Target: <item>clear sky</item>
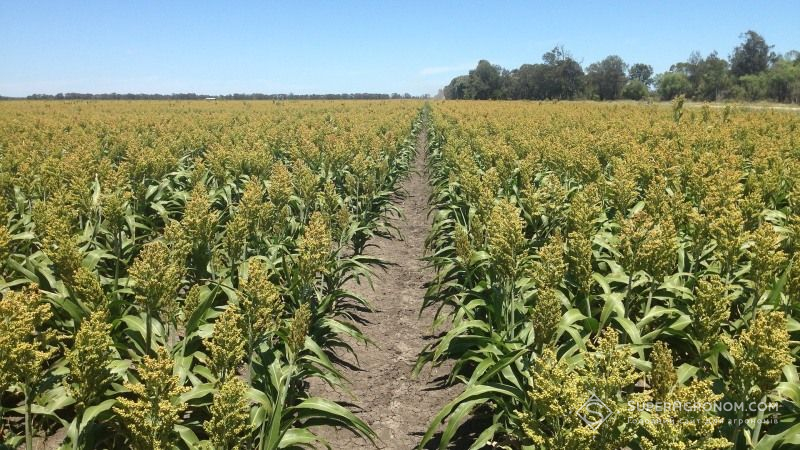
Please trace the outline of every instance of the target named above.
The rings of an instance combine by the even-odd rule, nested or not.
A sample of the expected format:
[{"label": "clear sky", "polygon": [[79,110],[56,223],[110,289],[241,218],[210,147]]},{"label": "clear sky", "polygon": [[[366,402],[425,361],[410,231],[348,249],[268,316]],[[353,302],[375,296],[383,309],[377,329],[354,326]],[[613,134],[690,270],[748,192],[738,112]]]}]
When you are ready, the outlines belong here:
[{"label": "clear sky", "polygon": [[360,92],[434,94],[454,76],[466,72],[482,58],[509,68],[540,61],[542,54],[561,43],[584,66],[615,53],[629,63],[650,63],[658,73],[667,70],[673,62],[685,60],[694,49],[704,54],[714,50],[727,57],[748,28],[760,32],[778,53],[800,48],[800,1],[611,1],[439,1],[349,0],[265,2],[157,1],[0,1],[0,96],[22,96],[34,93],[82,92],[157,93],[195,92],[209,94],[244,93],[327,93]]}]

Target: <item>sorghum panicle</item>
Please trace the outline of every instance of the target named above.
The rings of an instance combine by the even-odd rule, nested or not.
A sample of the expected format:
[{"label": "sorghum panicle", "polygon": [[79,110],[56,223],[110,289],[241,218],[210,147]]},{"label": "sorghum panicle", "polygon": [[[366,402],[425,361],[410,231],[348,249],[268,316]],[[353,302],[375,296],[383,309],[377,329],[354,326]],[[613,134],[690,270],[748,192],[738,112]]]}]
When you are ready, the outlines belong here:
[{"label": "sorghum panicle", "polygon": [[750,268],[751,278],[755,285],[756,295],[760,295],[765,290],[770,288],[778,271],[783,268],[787,260],[787,256],[779,247],[781,241],[781,237],[770,223],[764,223],[751,234],[752,245],[748,249],[751,267]]},{"label": "sorghum panicle", "polygon": [[294,316],[290,325],[288,339],[288,343],[293,352],[298,352],[304,348],[305,339],[309,330],[311,318],[311,309],[307,303],[303,303],[295,312]]},{"label": "sorghum panicle", "polygon": [[735,337],[723,336],[723,341],[728,346],[728,350],[733,362],[733,367],[730,374],[730,383],[736,397],[741,400],[758,400],[776,387],[782,376],[782,368],[795,359],[789,349],[790,336],[787,330],[787,320],[783,312],[775,311],[760,311],[755,318],[739,336]]},{"label": "sorghum panicle", "polygon": [[555,287],[560,284],[566,273],[567,266],[564,260],[564,242],[560,234],[555,234],[539,249],[538,258],[533,264],[530,275],[536,287],[542,289]]},{"label": "sorghum panicle", "polygon": [[672,353],[669,347],[663,341],[657,341],[653,346],[650,358],[652,365],[652,369],[650,373],[650,385],[656,399],[663,402],[677,382],[677,374],[674,367]]},{"label": "sorghum panicle", "polygon": [[177,264],[167,246],[163,241],[157,240],[144,245],[140,253],[129,268],[129,277],[132,282],[136,300],[140,307],[147,308],[154,314],[158,314],[164,310],[178,310],[168,304],[176,302],[177,291],[181,284],[184,270],[182,265]]},{"label": "sorghum panicle", "polygon": [[208,434],[211,447],[216,450],[232,450],[245,448],[248,441],[249,425],[249,414],[250,404],[247,398],[247,384],[237,377],[229,377],[224,382],[213,397],[213,401],[210,407],[210,418],[203,423],[203,428]]},{"label": "sorghum panicle", "polygon": [[499,275],[508,279],[513,279],[517,272],[518,265],[527,255],[527,250],[525,244],[525,237],[523,233],[523,222],[518,208],[506,199],[502,199],[492,208],[487,227],[487,241],[490,255],[494,263],[494,267]]},{"label": "sorghum panicle", "polygon": [[139,382],[127,382],[123,385],[130,393],[131,398],[125,397],[118,398],[118,405],[113,409],[129,432],[131,446],[137,450],[169,450],[178,440],[173,427],[180,422],[180,415],[185,406],[179,400],[179,396],[189,390],[182,386],[177,376],[173,374],[173,362],[166,350],[161,347],[155,357],[145,356],[138,365]]},{"label": "sorghum panicle", "polygon": [[555,288],[543,288],[538,291],[537,301],[531,311],[531,318],[533,325],[536,344],[545,345],[551,343],[557,331],[562,315],[562,305]]},{"label": "sorghum panicle", "polygon": [[248,276],[240,282],[239,290],[241,294],[239,301],[239,307],[242,320],[240,328],[247,329],[249,323],[252,330],[258,336],[275,331],[278,327],[283,314],[284,306],[277,287],[269,281],[269,272],[263,261],[256,259],[250,259],[248,266]]},{"label": "sorghum panicle", "polygon": [[298,239],[298,257],[301,274],[304,280],[310,281],[317,273],[326,273],[326,265],[331,253],[332,238],[326,221],[323,215],[316,210],[311,217],[303,235]]},{"label": "sorghum panicle", "polygon": [[65,384],[70,394],[76,401],[78,410],[83,411],[88,407],[94,405],[102,398],[105,391],[114,378],[109,368],[109,364],[114,358],[113,348],[114,343],[111,337],[111,324],[107,322],[107,311],[101,310],[92,313],[89,318],[84,320],[75,336],[72,348],[67,350],[65,357],[69,371]]},{"label": "sorghum panicle", "polygon": [[694,312],[694,319],[692,323],[698,338],[703,344],[702,352],[709,349],[717,342],[722,325],[729,321],[733,296],[728,285],[717,275],[710,275],[699,280],[695,291]]},{"label": "sorghum panicle", "polygon": [[209,369],[217,376],[219,381],[223,382],[228,377],[236,374],[236,370],[245,355],[245,339],[239,327],[242,317],[236,305],[230,305],[219,317],[215,323],[213,334],[204,340],[205,345],[209,352]]},{"label": "sorghum panicle", "polygon": [[56,349],[51,346],[55,338],[54,331],[47,329],[46,325],[52,317],[51,306],[44,302],[37,285],[28,285],[21,290],[4,292],[0,302],[0,387],[12,385],[35,385],[47,375],[42,366],[55,354]]}]

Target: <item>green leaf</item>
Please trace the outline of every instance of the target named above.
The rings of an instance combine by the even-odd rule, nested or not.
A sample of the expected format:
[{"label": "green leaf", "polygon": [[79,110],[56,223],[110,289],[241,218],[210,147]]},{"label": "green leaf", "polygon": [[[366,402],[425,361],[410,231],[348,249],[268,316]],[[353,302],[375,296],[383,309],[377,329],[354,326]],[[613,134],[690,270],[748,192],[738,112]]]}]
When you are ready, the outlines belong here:
[{"label": "green leaf", "polygon": [[434,418],[419,445],[418,448],[422,449],[432,438],[439,426],[454,410],[459,405],[463,403],[479,399],[489,399],[495,396],[507,396],[513,398],[521,398],[526,394],[515,388],[498,384],[468,386],[464,392],[455,399],[443,407]]},{"label": "green leaf", "polygon": [[502,425],[498,423],[494,423],[486,429],[477,437],[472,445],[468,450],[479,450],[485,448],[488,444],[494,437],[496,433],[502,426]]},{"label": "green leaf", "polygon": [[190,448],[195,448],[196,444],[198,444],[199,440],[195,433],[189,428],[183,425],[175,425],[174,429],[178,434],[184,443]]},{"label": "green leaf", "polygon": [[800,445],[800,423],[798,423],[793,426],[776,435],[768,435],[761,438],[753,450],[768,450],[779,449],[785,444],[794,445],[792,446]]},{"label": "green leaf", "polygon": [[298,412],[298,419],[302,419],[312,417],[320,417],[344,427],[366,438],[374,445],[377,436],[373,430],[364,422],[347,409],[336,403],[329,400],[318,397],[310,397],[299,404],[290,408],[292,410]]},{"label": "green leaf", "polygon": [[110,411],[117,402],[116,399],[108,399],[96,405],[92,406],[86,408],[83,415],[81,422],[81,430],[86,429],[87,425],[92,421],[99,415],[105,412]]},{"label": "green leaf", "polygon": [[313,446],[314,443],[318,442],[322,442],[325,447],[331,449],[330,445],[326,442],[307,429],[292,428],[286,431],[278,445],[278,448],[289,448],[306,445],[307,446]]},{"label": "green leaf", "polygon": [[192,387],[191,390],[183,394],[179,398],[180,403],[186,403],[190,402],[194,400],[201,399],[205,397],[211,397],[216,390],[213,384],[209,383],[205,383]]}]

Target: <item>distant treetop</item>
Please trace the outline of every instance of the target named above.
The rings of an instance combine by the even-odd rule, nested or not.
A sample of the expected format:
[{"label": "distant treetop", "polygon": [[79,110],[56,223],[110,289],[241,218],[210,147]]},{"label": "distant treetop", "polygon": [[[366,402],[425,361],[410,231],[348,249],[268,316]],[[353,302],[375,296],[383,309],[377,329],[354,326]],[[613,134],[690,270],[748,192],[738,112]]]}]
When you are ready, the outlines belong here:
[{"label": "distant treetop", "polygon": [[800,52],[793,50],[781,56],[772,51],[773,47],[757,32],[751,30],[741,35],[742,43],[735,48],[727,60],[720,57],[715,50],[704,58],[699,52],[692,52],[687,60],[672,65],[669,71],[655,76],[651,65],[642,63],[626,64],[620,56],[612,55],[589,65],[584,69],[563,46],[557,46],[542,56],[542,62],[537,64],[524,64],[510,71],[483,59],[468,74],[455,77],[442,91],[445,99],[503,99],[558,100],[585,99],[607,100],[626,99],[637,100],[653,96],[668,100],[680,95],[703,101],[713,101],[731,98],[746,100],[766,99],[781,102],[800,103]]}]

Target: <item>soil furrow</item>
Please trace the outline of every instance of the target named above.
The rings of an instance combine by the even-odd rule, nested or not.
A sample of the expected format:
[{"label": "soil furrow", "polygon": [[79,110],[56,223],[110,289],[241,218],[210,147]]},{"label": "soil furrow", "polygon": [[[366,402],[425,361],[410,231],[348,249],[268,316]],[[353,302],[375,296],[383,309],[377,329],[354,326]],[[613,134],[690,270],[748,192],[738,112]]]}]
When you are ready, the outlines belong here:
[{"label": "soil furrow", "polygon": [[[433,278],[433,272],[421,259],[424,254],[424,242],[430,226],[427,216],[427,201],[431,191],[427,180],[425,168],[425,153],[427,145],[427,133],[422,129],[417,144],[417,153],[412,172],[402,185],[406,195],[397,202],[403,216],[393,220],[401,235],[392,239],[376,239],[366,253],[380,258],[389,263],[385,271],[378,270],[373,281],[374,290],[366,283],[348,287],[371,301],[374,311],[363,315],[368,322],[359,327],[377,346],[353,345],[358,357],[357,361],[349,355],[339,355],[347,362],[358,367],[354,370],[344,365],[340,367],[349,382],[350,393],[337,392],[317,380],[312,383],[311,393],[349,404],[359,417],[368,423],[379,436],[378,449],[412,449],[418,444],[430,421],[444,404],[456,395],[455,388],[440,388],[441,382],[448,372],[446,367],[440,367],[432,371],[427,367],[416,379],[411,376],[418,352],[424,347],[431,333],[432,310],[427,310],[419,317],[419,311],[425,290],[423,284]],[[371,444],[345,430],[327,427],[316,430],[335,449],[367,449],[374,448]]]}]

